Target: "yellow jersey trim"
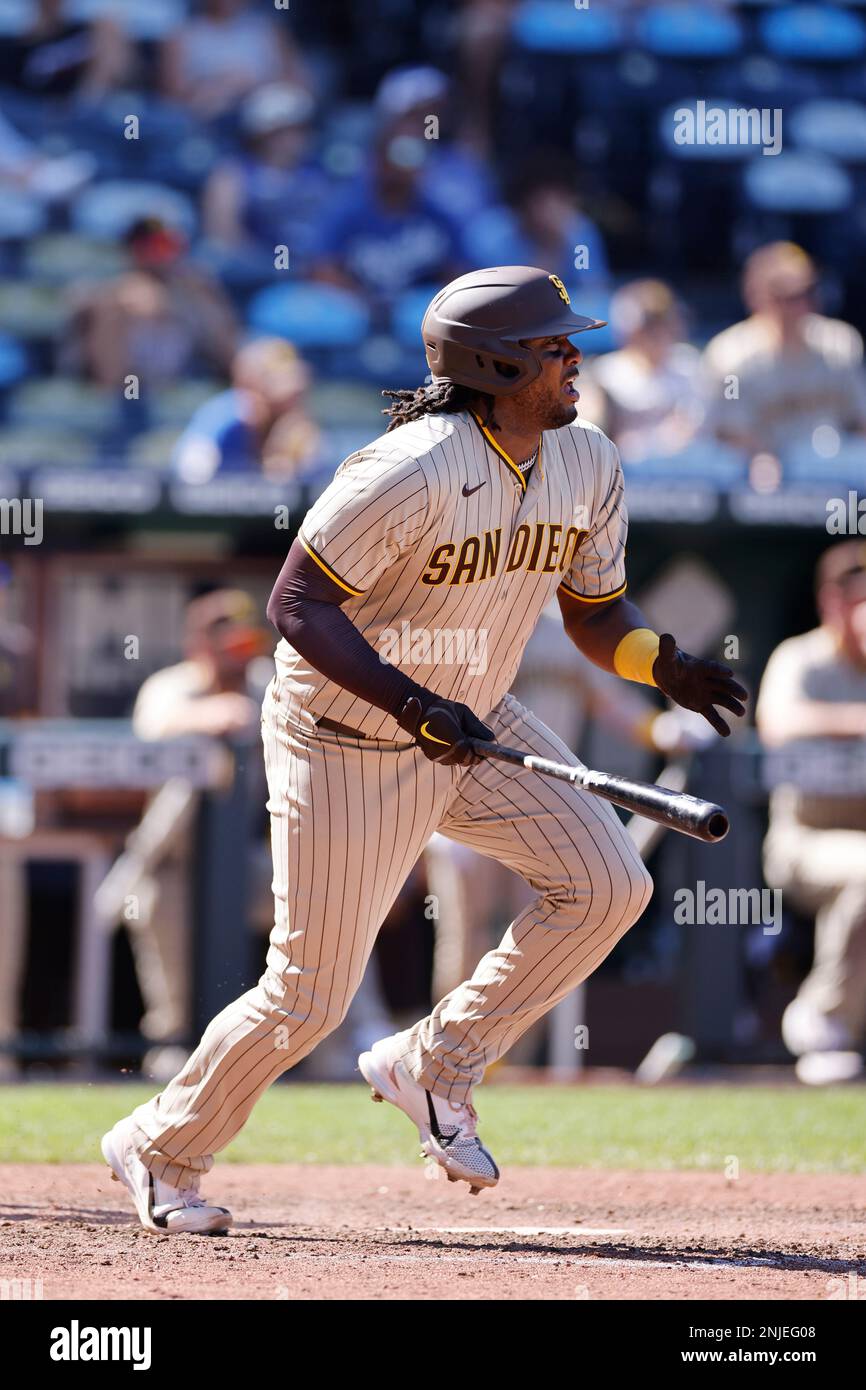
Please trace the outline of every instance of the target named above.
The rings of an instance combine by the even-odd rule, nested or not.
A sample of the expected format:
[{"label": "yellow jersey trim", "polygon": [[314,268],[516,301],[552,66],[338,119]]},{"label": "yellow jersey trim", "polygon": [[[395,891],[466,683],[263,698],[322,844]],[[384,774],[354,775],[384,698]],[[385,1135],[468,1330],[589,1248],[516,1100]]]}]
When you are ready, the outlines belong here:
[{"label": "yellow jersey trim", "polygon": [[589,596],[582,594],[570,587],[566,581],[562,581],[558,587],[565,590],[568,594],[584,602],[591,603],[595,603],[606,602],[622,595],[625,591],[627,587],[627,581],[621,587],[609,594],[601,596]]},{"label": "yellow jersey trim", "polygon": [[306,552],[331,580],[347,593],[355,597],[363,596],[364,591],[355,588],[339,577],[323,559],[312,548],[299,532],[298,539]]},{"label": "yellow jersey trim", "polygon": [[[514,461],[501,447],[491,433],[474,412],[470,410],[470,414],[487,442],[509,467],[520,481],[522,491],[525,493],[527,486],[527,479]],[[543,479],[541,471],[543,438],[539,443],[538,457],[535,465],[539,470]]]}]

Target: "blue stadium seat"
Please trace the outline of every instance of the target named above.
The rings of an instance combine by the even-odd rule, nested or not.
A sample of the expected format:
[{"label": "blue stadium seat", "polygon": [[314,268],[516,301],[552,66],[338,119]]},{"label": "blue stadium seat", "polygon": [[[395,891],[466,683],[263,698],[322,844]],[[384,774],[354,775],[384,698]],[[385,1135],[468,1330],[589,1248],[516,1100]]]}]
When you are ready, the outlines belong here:
[{"label": "blue stadium seat", "polygon": [[145,5],[132,0],[77,0],[67,0],[64,9],[64,17],[70,20],[87,21],[109,12],[133,38],[143,40],[154,40],[161,39],[170,33],[186,18],[189,7],[185,0],[148,0]]},{"label": "blue stadium seat", "polygon": [[94,441],[85,434],[75,435],[67,429],[62,430],[45,426],[25,426],[0,429],[0,465],[12,467],[83,465],[90,465],[94,458]]},{"label": "blue stadium seat", "polygon": [[23,268],[28,278],[68,285],[81,276],[93,280],[111,277],[125,269],[128,263],[121,247],[110,241],[93,239],[66,232],[49,232],[32,240],[23,251]]},{"label": "blue stadium seat", "polygon": [[0,37],[16,37],[22,35],[33,20],[33,5],[32,0],[4,0],[0,6]]},{"label": "blue stadium seat", "polygon": [[39,234],[47,224],[48,218],[47,212],[43,203],[20,189],[15,189],[14,196],[7,185],[0,185],[0,191],[5,196],[0,196],[0,240],[27,240]]},{"label": "blue stadium seat", "polygon": [[785,453],[782,459],[784,481],[796,483],[818,483],[826,487],[831,481],[842,486],[862,487],[866,471],[866,441],[856,436],[839,436],[832,428],[826,427],[816,430],[813,438],[804,440]]},{"label": "blue stadium seat", "polygon": [[440,286],[417,286],[403,293],[398,299],[393,307],[391,325],[397,341],[414,349],[418,349],[420,326],[425,312],[430,302]]},{"label": "blue stadium seat", "polygon": [[30,380],[11,390],[7,405],[7,414],[10,424],[28,428],[71,429],[94,434],[105,433],[115,426],[119,410],[118,394],[114,391],[75,379],[54,377]]},{"label": "blue stadium seat", "polygon": [[657,57],[685,59],[729,57],[739,52],[743,42],[743,28],[737,17],[724,10],[704,6],[679,4],[654,7],[639,15],[636,22],[635,33],[641,45]]},{"label": "blue stadium seat", "polygon": [[250,301],[248,312],[250,325],[260,334],[272,334],[288,338],[301,350],[335,348],[355,344],[368,333],[370,321],[369,309],[361,298],[350,291],[325,284],[303,283],[290,285],[275,285],[259,292]]},{"label": "blue stadium seat", "polygon": [[528,50],[559,54],[570,53],[609,53],[620,47],[623,37],[622,23],[618,16],[600,7],[578,9],[568,0],[524,0],[515,13],[512,26],[512,36],[517,45]]},{"label": "blue stadium seat", "polygon": [[20,279],[0,280],[0,329],[27,341],[53,338],[61,329],[69,316],[68,304],[58,292],[57,286],[24,281]]},{"label": "blue stadium seat", "polygon": [[0,334],[0,389],[8,387],[23,378],[27,373],[29,365],[28,355],[22,344],[15,338],[7,334]]},{"label": "blue stadium seat", "polygon": [[793,136],[798,146],[814,153],[821,153],[845,162],[858,163],[866,161],[866,104],[857,101],[825,99],[808,102],[792,113],[788,120],[788,130]]},{"label": "blue stadium seat", "polygon": [[866,25],[859,15],[828,6],[802,5],[785,7],[761,16],[759,26],[761,37],[768,51],[778,57],[811,63],[834,62],[851,63],[866,51]]},{"label": "blue stadium seat", "polygon": [[774,213],[824,215],[841,212],[848,208],[852,200],[852,181],[846,171],[826,158],[809,154],[785,151],[774,157],[757,156],[747,167],[744,176],[744,188],[748,202],[761,211]]},{"label": "blue stadium seat", "polygon": [[196,223],[196,214],[193,202],[188,196],[163,184],[138,180],[117,179],[99,183],[83,191],[78,197],[72,210],[72,221],[76,231],[97,238],[114,239],[122,237],[134,221],[143,217],[157,217],[188,235],[193,233]]}]

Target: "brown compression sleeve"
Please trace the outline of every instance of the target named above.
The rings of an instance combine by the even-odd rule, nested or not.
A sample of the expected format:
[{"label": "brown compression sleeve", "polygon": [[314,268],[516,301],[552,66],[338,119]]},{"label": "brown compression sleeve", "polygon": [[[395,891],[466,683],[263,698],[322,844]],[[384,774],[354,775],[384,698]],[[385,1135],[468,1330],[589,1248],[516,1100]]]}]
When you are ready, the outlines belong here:
[{"label": "brown compression sleeve", "polygon": [[293,648],[324,676],[364,700],[394,716],[412,695],[430,696],[428,691],[379,656],[340,607],[350,596],[321,569],[296,539],[292,544],[268,603],[267,614],[270,621]]}]

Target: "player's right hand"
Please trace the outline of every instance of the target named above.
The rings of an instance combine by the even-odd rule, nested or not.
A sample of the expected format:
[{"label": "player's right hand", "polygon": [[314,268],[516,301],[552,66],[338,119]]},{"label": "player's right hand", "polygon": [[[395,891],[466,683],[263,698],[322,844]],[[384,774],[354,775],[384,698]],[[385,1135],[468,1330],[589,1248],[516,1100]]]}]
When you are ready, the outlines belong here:
[{"label": "player's right hand", "polygon": [[491,741],[494,737],[494,731],[477,718],[468,706],[439,697],[430,692],[425,692],[426,697],[411,696],[396,716],[401,727],[411,734],[420,749],[428,759],[447,765],[460,764],[468,765],[480,760],[472,745],[472,739]]}]

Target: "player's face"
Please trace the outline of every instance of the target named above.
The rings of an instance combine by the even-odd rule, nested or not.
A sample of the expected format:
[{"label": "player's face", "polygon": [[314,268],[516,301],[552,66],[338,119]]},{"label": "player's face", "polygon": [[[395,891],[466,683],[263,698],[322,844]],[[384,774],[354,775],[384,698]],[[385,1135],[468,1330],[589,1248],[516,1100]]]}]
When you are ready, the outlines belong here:
[{"label": "player's face", "polygon": [[512,398],[520,407],[521,418],[540,430],[559,429],[576,419],[579,394],[577,387],[578,367],[582,360],[582,352],[565,336],[527,340],[527,345],[535,350],[543,368],[538,378]]}]

